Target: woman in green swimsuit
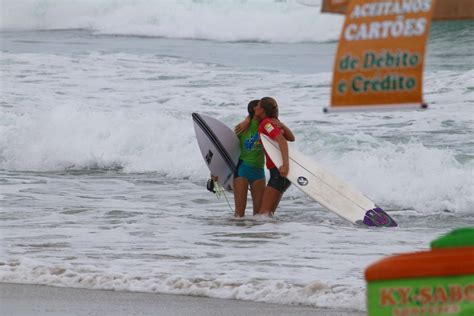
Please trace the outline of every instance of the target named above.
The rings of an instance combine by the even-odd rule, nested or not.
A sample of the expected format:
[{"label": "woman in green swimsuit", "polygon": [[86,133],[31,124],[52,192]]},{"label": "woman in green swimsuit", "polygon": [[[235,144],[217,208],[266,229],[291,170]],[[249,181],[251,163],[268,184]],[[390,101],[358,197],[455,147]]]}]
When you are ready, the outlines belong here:
[{"label": "woman in green swimsuit", "polygon": [[249,127],[237,135],[239,139],[240,143],[241,154],[239,160],[234,176],[233,186],[235,203],[235,217],[244,217],[247,201],[247,192],[250,184],[250,188],[253,204],[254,215],[258,213],[262,201],[263,193],[265,189],[264,153],[258,130],[259,125],[259,121],[254,118],[255,107],[259,104],[259,100],[254,100],[248,103]]}]

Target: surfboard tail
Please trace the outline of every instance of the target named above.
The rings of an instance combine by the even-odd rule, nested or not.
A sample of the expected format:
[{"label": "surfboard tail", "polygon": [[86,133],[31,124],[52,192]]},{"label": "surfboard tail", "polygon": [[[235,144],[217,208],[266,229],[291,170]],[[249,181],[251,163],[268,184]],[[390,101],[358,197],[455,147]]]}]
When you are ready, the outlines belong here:
[{"label": "surfboard tail", "polygon": [[398,225],[384,210],[379,207],[375,208],[367,211],[365,215],[363,220],[363,224],[373,227],[397,227]]}]

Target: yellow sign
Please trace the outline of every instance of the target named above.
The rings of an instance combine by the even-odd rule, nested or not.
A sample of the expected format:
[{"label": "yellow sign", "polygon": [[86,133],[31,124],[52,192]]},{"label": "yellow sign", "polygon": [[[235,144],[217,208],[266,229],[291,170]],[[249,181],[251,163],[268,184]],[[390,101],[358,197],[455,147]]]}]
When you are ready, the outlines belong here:
[{"label": "yellow sign", "polygon": [[334,67],[331,102],[331,109],[348,109],[422,106],[422,84],[425,47],[430,27],[435,0],[353,0],[348,5],[345,22],[341,34]]}]

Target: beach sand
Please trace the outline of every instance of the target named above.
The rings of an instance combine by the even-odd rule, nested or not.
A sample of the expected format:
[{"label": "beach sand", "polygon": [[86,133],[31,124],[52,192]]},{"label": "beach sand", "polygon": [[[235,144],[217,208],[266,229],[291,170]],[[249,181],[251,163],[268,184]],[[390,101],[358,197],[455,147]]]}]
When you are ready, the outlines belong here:
[{"label": "beach sand", "polygon": [[364,313],[356,311],[332,310],[322,309],[306,306],[294,306],[212,298],[149,293],[127,292],[53,287],[48,286],[4,283],[0,283],[0,315],[20,315],[24,316],[35,315],[146,315],[191,315],[195,316],[204,315],[294,315],[352,316],[364,315]]}]

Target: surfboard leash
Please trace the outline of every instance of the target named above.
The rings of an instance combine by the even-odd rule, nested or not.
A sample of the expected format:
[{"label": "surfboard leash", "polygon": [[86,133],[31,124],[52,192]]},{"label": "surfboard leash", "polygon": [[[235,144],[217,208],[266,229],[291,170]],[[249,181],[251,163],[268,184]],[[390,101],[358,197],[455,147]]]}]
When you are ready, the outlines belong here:
[{"label": "surfboard leash", "polygon": [[221,196],[225,196],[224,197],[232,213],[234,213],[234,211],[231,205],[223,187],[221,186],[220,186],[218,182],[215,183],[216,191],[216,195],[219,200]]},{"label": "surfboard leash", "polygon": [[215,193],[217,199],[220,199],[223,195],[228,205],[230,210],[234,213],[234,211],[231,205],[223,187],[216,181],[209,179],[207,183],[207,189],[211,192]]}]

